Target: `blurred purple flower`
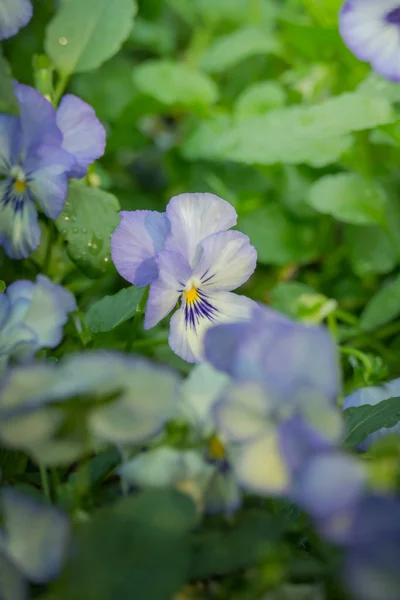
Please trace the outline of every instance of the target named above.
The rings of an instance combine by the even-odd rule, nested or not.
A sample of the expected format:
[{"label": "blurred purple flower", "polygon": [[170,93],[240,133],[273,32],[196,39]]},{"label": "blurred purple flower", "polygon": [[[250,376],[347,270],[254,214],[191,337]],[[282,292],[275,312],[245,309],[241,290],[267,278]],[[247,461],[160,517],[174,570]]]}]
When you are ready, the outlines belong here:
[{"label": "blurred purple flower", "polygon": [[113,260],[120,274],[129,281],[138,285],[151,283],[145,318],[145,328],[150,329],[170,313],[180,300],[182,304],[171,319],[169,343],[173,351],[188,362],[200,362],[203,358],[203,340],[206,330],[216,323],[241,321],[249,318],[254,303],[250,299],[230,293],[249,279],[255,268],[257,256],[254,247],[250,245],[248,237],[238,231],[227,231],[236,224],[237,216],[234,208],[225,201],[212,194],[182,194],[171,199],[164,214],[141,211],[122,214],[122,222],[114,233],[112,241],[112,252]]},{"label": "blurred purple flower", "polygon": [[12,37],[21,29],[26,26],[32,17],[33,11],[31,0],[1,0],[0,7],[0,40],[6,39]]},{"label": "blurred purple flower", "polygon": [[0,293],[0,365],[5,364],[10,357],[22,360],[30,359],[40,348],[55,348],[62,340],[63,327],[68,320],[68,314],[76,310],[76,304],[72,294],[60,286],[52,284],[47,277],[39,275],[35,283],[23,280],[15,282],[8,287],[5,293]]},{"label": "blurred purple flower", "polygon": [[282,401],[300,403],[310,397],[320,396],[335,403],[341,387],[336,347],[328,332],[323,327],[307,326],[298,323],[266,307],[259,305],[253,311],[250,322],[218,325],[208,331],[205,338],[205,353],[208,360],[215,368],[229,374],[235,379],[241,381],[256,381],[262,384],[270,395]]},{"label": "blurred purple flower", "polygon": [[89,164],[103,153],[105,144],[105,132],[91,108],[79,99],[69,95],[63,97],[58,114],[50,103],[33,88],[15,83],[15,93],[20,109],[20,117],[0,114],[0,243],[9,257],[18,259],[27,257],[38,245],[40,240],[40,229],[36,204],[50,220],[58,217],[66,201],[68,177],[83,177]]},{"label": "blurred purple flower", "polygon": [[[354,392],[345,398],[342,406],[343,410],[353,407],[357,407],[365,405],[369,405],[373,406],[387,399],[400,396],[400,378],[398,378],[389,382],[379,386],[373,386],[359,389]],[[400,422],[391,428],[383,428],[369,435],[359,446],[360,449],[365,451],[375,442],[388,435],[400,432]]]},{"label": "blurred purple flower", "polygon": [[400,0],[346,0],[340,12],[339,29],[342,37],[346,45],[355,55],[359,60],[371,63],[373,69],[389,80],[400,82],[400,64],[398,59],[400,51]]}]

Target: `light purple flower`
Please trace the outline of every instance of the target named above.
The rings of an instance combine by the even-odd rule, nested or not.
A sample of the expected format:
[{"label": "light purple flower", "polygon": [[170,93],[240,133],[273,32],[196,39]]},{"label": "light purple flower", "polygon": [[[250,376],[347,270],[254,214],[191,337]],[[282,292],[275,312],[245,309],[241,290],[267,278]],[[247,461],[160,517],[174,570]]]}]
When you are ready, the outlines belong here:
[{"label": "light purple flower", "polygon": [[321,327],[302,325],[264,306],[259,305],[254,309],[250,322],[218,325],[208,331],[205,340],[205,351],[207,359],[216,368],[229,374],[238,381],[258,381],[264,386],[268,393],[282,401],[300,402],[310,396],[320,396],[335,403],[340,390],[340,373],[336,347],[327,330]]},{"label": "light purple flower", "polygon": [[6,39],[12,37],[21,29],[26,26],[32,17],[33,11],[31,0],[1,0],[0,5],[0,40]]},{"label": "light purple flower", "polygon": [[173,310],[177,303],[182,303],[171,320],[169,343],[173,351],[188,362],[201,362],[203,358],[203,340],[206,330],[217,323],[242,321],[249,318],[254,303],[250,299],[230,293],[249,279],[255,268],[257,256],[254,247],[250,245],[248,237],[238,231],[227,231],[236,224],[237,216],[234,208],[225,201],[212,194],[182,194],[171,199],[166,210],[166,216],[149,212],[123,213],[121,224],[114,233],[112,243],[113,259],[120,274],[133,283],[144,285],[151,282],[145,318],[145,329],[153,327]]},{"label": "light purple flower", "polygon": [[40,243],[40,230],[36,205],[50,219],[56,219],[65,205],[69,177],[81,177],[89,164],[103,153],[105,136],[103,127],[97,120],[91,108],[74,96],[67,96],[63,99],[58,114],[50,103],[34,89],[25,85],[15,84],[15,93],[20,109],[20,117],[0,114],[0,243],[9,257],[18,259],[27,257]]},{"label": "light purple flower", "polygon": [[35,283],[24,280],[18,281],[10,285],[4,293],[0,293],[0,364],[4,364],[11,357],[21,360],[30,359],[40,348],[54,348],[61,342],[64,326],[70,313],[76,310],[76,304],[72,294],[60,286],[52,284],[47,277],[39,275]]},{"label": "light purple flower", "polygon": [[400,49],[400,0],[346,0],[342,8],[340,15],[339,27],[342,38],[350,50],[362,61],[371,63],[372,68],[386,78],[393,81],[400,81],[400,65],[399,61]]},{"label": "light purple flower", "polygon": [[[359,389],[354,392],[345,398],[342,406],[343,410],[353,407],[359,407],[365,405],[369,405],[373,406],[387,399],[400,396],[400,377],[389,382],[379,386],[372,386]],[[383,428],[369,435],[359,446],[360,449],[366,451],[373,443],[386,436],[400,432],[400,423],[388,428]]]}]

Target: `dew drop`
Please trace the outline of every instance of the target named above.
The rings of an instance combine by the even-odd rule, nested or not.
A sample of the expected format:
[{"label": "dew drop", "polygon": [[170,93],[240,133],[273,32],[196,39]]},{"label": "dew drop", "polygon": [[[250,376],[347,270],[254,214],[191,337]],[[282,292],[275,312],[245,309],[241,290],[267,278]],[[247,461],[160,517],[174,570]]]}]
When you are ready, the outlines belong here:
[{"label": "dew drop", "polygon": [[59,42],[62,46],[66,46],[68,43],[68,39],[66,37],[62,36],[63,37],[60,37],[58,41],[59,41]]},{"label": "dew drop", "polygon": [[75,234],[79,232],[79,228],[78,227],[74,227],[73,230],[73,231]]}]

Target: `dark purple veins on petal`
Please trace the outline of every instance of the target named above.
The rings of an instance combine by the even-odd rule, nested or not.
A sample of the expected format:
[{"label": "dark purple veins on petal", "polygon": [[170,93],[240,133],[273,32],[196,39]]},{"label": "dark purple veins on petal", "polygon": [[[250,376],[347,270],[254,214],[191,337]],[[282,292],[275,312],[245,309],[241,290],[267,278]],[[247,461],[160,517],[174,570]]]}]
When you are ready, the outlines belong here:
[{"label": "dark purple veins on petal", "polygon": [[399,26],[400,28],[400,4],[398,7],[393,9],[388,13],[387,13],[385,17],[385,21],[389,24],[393,24]]}]

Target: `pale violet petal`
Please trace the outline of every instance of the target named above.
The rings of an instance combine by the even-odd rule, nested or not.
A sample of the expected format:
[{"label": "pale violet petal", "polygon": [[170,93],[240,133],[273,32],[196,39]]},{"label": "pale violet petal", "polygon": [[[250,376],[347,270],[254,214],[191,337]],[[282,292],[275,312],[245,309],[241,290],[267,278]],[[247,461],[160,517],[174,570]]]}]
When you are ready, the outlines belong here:
[{"label": "pale violet petal", "polygon": [[41,234],[36,207],[26,193],[16,202],[10,199],[10,186],[12,183],[8,180],[0,181],[0,246],[3,246],[6,253],[10,258],[19,259],[28,257],[39,245]]},{"label": "pale violet petal", "polygon": [[16,165],[18,159],[21,151],[22,135],[20,121],[18,117],[4,114],[0,114],[0,175],[8,175],[12,167]]},{"label": "pale violet petal", "polygon": [[9,318],[11,308],[10,303],[10,301],[8,297],[5,293],[0,293],[0,332],[3,327],[6,323],[6,322]]},{"label": "pale violet petal", "polygon": [[247,236],[237,231],[224,231],[210,235],[203,240],[200,245],[202,250],[200,258],[193,273],[193,278],[199,279],[199,287],[206,290],[231,291],[237,288],[247,281],[254,271],[256,267],[257,255],[255,248],[251,245]]},{"label": "pale violet petal", "polygon": [[161,320],[170,313],[176,304],[191,274],[191,270],[187,261],[182,255],[175,252],[163,251],[158,255],[157,262],[159,270],[159,276],[150,286],[144,325],[145,329],[152,328]]},{"label": "pale violet petal", "polygon": [[33,9],[31,0],[1,0],[0,7],[0,40],[6,39],[11,37],[18,33],[18,31],[27,25],[32,17]]},{"label": "pale violet petal", "polygon": [[241,445],[239,449],[238,454],[234,461],[234,469],[240,483],[247,491],[263,495],[280,495],[288,491],[290,483],[290,478],[288,470],[283,458],[280,448],[278,432],[271,430],[270,434],[261,437],[252,442]]},{"label": "pale violet petal", "polygon": [[79,98],[70,94],[66,94],[61,101],[57,113],[57,124],[63,135],[62,148],[72,154],[76,160],[76,164],[69,173],[69,177],[78,178],[84,177],[89,166],[97,159],[101,157],[104,153],[106,142],[106,133],[104,128],[96,116],[95,112],[91,106]]},{"label": "pale violet petal", "polygon": [[214,515],[215,514],[224,513],[228,516],[232,515],[234,512],[240,508],[242,501],[242,492],[239,486],[235,475],[231,469],[226,472],[220,472],[217,468],[210,478],[204,492],[203,497],[204,509],[206,514]]},{"label": "pale violet petal", "polygon": [[119,470],[120,475],[127,481],[132,484],[142,487],[173,487],[178,481],[186,476],[184,472],[184,462],[182,452],[176,449],[168,447],[161,447],[140,454],[121,466]]},{"label": "pale violet petal", "polygon": [[1,496],[3,508],[4,523],[7,537],[7,550],[9,555],[25,576],[35,583],[47,582],[56,576],[63,564],[69,541],[69,521],[65,514],[56,508],[41,504],[26,497],[11,488],[4,488]]},{"label": "pale violet petal", "polygon": [[165,214],[154,211],[137,210],[139,211],[122,211],[120,223],[112,235],[111,245],[113,261],[120,275],[133,284],[141,286],[146,286],[156,279],[158,275],[158,267],[154,257],[163,250],[166,238],[170,227],[169,222]]},{"label": "pale violet petal", "polygon": [[237,215],[235,209],[227,202],[212,193],[194,193],[192,194],[183,194],[173,197],[168,204],[166,212],[171,224],[171,231],[166,241],[166,249],[181,253],[188,261],[193,268],[199,256],[199,245],[208,235],[229,229],[237,223]]},{"label": "pale violet petal", "polygon": [[229,292],[215,292],[207,294],[206,300],[213,309],[211,317],[203,316],[196,317],[195,325],[189,320],[185,311],[185,303],[174,315],[171,320],[170,329],[169,344],[172,350],[179,356],[188,362],[194,362],[199,363],[205,361],[204,348],[204,338],[207,330],[219,323],[229,322],[231,323],[248,320],[251,316],[255,303],[246,297]]}]

